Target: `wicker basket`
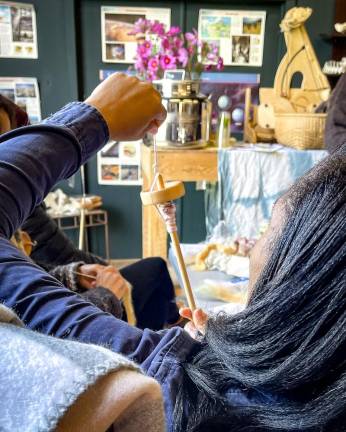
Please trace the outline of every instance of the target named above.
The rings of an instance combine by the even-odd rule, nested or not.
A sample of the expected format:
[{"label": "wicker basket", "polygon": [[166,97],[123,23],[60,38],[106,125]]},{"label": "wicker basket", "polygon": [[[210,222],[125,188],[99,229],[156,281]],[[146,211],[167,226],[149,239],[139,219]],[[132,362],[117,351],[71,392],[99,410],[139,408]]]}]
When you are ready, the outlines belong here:
[{"label": "wicker basket", "polygon": [[309,149],[319,149],[324,148],[324,134],[326,119],[326,114],[306,113],[275,113],[275,134],[278,143],[300,150]]}]

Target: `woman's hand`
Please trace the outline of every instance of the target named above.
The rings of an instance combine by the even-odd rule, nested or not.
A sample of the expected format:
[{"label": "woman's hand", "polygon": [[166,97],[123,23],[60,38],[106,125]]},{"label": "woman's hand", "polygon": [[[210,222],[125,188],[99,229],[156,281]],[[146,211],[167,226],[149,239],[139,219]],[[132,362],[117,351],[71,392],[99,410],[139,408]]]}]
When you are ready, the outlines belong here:
[{"label": "woman's hand", "polygon": [[197,309],[192,313],[191,308],[184,307],[179,310],[179,314],[183,317],[190,320],[185,326],[184,328],[189,334],[193,339],[200,340],[204,336],[205,332],[206,324],[208,319],[208,315],[201,309]]},{"label": "woman's hand", "polygon": [[151,83],[141,81],[134,77],[130,77],[123,73],[116,73],[109,77],[96,87],[89,97],[84,102],[95,107],[102,115],[108,126],[110,138],[116,141],[126,141],[137,140],[143,137],[146,132],[150,131],[155,134],[158,128],[166,117],[166,111],[161,102],[161,96]]},{"label": "woman's hand", "polygon": [[79,275],[78,279],[78,283],[82,286],[87,289],[95,288],[96,286],[100,286],[108,289],[120,300],[125,294],[128,288],[126,281],[115,267],[111,266],[105,266],[98,264],[83,264],[78,268],[78,272],[83,274],[84,276]]},{"label": "woman's hand", "polygon": [[109,289],[120,301],[128,290],[128,286],[125,279],[124,279],[116,268],[112,266],[105,266],[97,273],[96,277],[95,286],[100,286]]},{"label": "woman's hand", "polygon": [[80,273],[78,276],[78,284],[84,288],[89,289],[95,287],[96,275],[106,267],[100,264],[84,264],[80,266],[79,266],[77,270],[78,273]]}]

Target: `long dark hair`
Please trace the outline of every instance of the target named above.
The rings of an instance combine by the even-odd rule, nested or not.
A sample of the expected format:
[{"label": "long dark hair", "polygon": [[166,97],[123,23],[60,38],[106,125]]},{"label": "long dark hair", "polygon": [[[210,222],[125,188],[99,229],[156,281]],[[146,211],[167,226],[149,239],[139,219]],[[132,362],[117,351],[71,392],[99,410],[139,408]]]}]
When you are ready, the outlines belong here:
[{"label": "long dark hair", "polygon": [[[336,431],[346,431],[346,192],[346,155],[340,153],[325,160],[297,182],[283,198],[285,218],[283,230],[276,238],[269,258],[256,285],[248,306],[244,311],[234,316],[220,315],[209,320],[201,350],[184,365],[184,379],[175,406],[175,431]],[[232,404],[229,395],[232,388],[241,390],[252,403]]]}]

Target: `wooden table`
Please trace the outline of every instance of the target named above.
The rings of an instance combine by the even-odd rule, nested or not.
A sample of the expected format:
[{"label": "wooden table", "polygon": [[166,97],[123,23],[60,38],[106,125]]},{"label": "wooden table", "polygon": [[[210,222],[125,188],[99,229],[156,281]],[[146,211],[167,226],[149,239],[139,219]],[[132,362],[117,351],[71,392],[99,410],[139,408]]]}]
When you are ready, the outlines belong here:
[{"label": "wooden table", "polygon": [[[199,181],[217,181],[217,148],[193,149],[177,149],[165,148],[159,147],[157,157],[159,170],[165,181],[169,181],[178,180],[190,182]],[[154,206],[143,206],[142,211],[142,235],[143,257],[160,256],[165,259],[167,258],[167,235],[165,227]],[[143,191],[149,190],[153,180],[153,172],[154,156],[153,147],[142,145],[141,154],[141,161],[143,181]]]}]

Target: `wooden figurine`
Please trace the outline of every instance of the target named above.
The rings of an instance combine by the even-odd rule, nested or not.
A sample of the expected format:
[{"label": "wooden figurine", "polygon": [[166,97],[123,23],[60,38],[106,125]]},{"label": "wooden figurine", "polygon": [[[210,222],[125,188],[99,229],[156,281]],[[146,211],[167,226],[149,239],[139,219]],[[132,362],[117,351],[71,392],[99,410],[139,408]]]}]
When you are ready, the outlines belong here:
[{"label": "wooden figurine", "polygon": [[[277,99],[274,104],[274,110],[277,112],[288,112],[289,107],[294,112],[313,112],[316,107],[323,101],[327,100],[330,92],[330,86],[328,81],[321,69],[314,50],[304,25],[304,23],[310,16],[312,12],[311,8],[296,7],[289,10],[282,21],[280,26],[283,31],[287,48],[287,52],[280,64],[275,77],[274,86],[275,95]],[[301,88],[294,91],[291,88],[292,77],[297,73],[302,73],[302,81]]]},{"label": "wooden figurine", "polygon": [[[273,88],[260,88],[259,94],[260,104],[256,109],[253,107],[247,108],[245,103],[245,125],[244,140],[249,142],[268,141],[275,139],[275,115],[281,113],[313,113],[320,103],[327,100],[330,92],[330,84],[321,69],[312,45],[304,25],[305,21],[309,18],[312,12],[312,8],[296,7],[289,10],[286,14],[280,25],[281,30],[284,34],[287,51],[280,64],[276,73]],[[301,88],[291,88],[293,78],[298,74],[302,76]],[[250,114],[251,108],[254,112],[252,120],[246,116]]]}]

